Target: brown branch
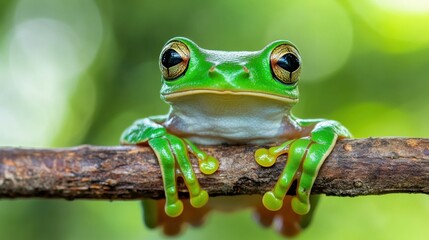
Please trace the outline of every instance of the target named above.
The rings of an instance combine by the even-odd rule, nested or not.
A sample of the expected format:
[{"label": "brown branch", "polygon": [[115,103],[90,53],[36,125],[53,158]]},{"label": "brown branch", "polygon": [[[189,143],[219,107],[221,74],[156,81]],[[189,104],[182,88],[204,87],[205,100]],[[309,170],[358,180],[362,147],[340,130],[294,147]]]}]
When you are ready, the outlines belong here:
[{"label": "brown branch", "polygon": [[[0,198],[31,197],[63,198],[118,199],[159,198],[164,197],[162,179],[158,163],[152,151],[147,147],[120,146],[111,147],[81,146],[72,148],[52,149],[0,148]],[[410,193],[429,193],[429,139],[384,138],[370,139],[340,140],[321,169],[314,186],[313,193],[341,196],[350,196],[391,193],[395,192]],[[261,194],[272,188],[285,165],[285,157],[281,157],[273,167],[263,168],[255,163],[253,156],[256,146],[216,146],[202,148],[220,160],[220,168],[216,173],[210,176],[201,175],[195,163],[194,167],[202,187],[208,191],[211,196],[226,195]],[[186,196],[186,189],[183,183],[178,183],[182,197]]]}]

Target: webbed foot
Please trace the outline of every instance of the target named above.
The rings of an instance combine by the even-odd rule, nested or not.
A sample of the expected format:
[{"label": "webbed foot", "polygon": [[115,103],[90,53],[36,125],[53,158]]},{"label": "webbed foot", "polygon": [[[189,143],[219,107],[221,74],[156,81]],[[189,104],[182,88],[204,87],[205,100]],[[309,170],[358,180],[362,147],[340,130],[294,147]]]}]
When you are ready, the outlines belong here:
[{"label": "webbed foot", "polygon": [[262,201],[264,206],[271,211],[277,211],[282,208],[284,198],[294,181],[297,181],[296,196],[293,197],[290,204],[294,212],[301,215],[307,214],[310,210],[310,192],[321,166],[331,151],[335,144],[338,137],[347,137],[350,135],[346,129],[334,121],[322,122],[315,126],[310,136],[286,142],[281,145],[267,149],[258,149],[255,153],[255,159],[258,164],[265,167],[272,166],[280,155],[288,153],[288,159],[285,167],[273,189],[265,193]]},{"label": "webbed foot", "polygon": [[165,211],[168,216],[173,217],[179,216],[183,210],[183,203],[178,197],[178,193],[176,181],[176,177],[182,177],[190,193],[190,202],[193,207],[199,208],[205,205],[208,200],[208,193],[204,190],[202,190],[196,177],[189,158],[188,152],[192,153],[198,159],[200,171],[205,174],[212,174],[218,169],[219,165],[218,160],[208,155],[188,140],[180,138],[168,133],[164,126],[161,123],[166,120],[166,116],[153,116],[155,117],[146,118],[138,120],[132,125],[124,131],[121,137],[121,144],[128,144],[126,145],[148,143],[150,147],[154,150],[161,168],[165,191]]},{"label": "webbed foot", "polygon": [[179,175],[182,177],[189,191],[191,205],[196,208],[200,208],[206,204],[208,200],[208,193],[204,190],[202,190],[197,179],[188,155],[188,149],[198,158],[200,170],[205,174],[211,174],[215,172],[219,165],[217,159],[209,156],[200,150],[194,145],[187,140],[184,141],[176,136],[167,133],[165,136],[149,140],[149,144],[152,148],[157,156],[161,167],[166,196],[165,209],[166,214],[171,217],[177,217],[183,212],[183,203],[178,197],[178,193],[176,179]]}]

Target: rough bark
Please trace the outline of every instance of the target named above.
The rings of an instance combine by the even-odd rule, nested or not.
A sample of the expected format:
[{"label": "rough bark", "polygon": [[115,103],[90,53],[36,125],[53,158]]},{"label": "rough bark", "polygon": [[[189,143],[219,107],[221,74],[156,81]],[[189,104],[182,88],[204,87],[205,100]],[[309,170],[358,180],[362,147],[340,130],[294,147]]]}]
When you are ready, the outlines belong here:
[{"label": "rough bark", "polygon": [[[121,200],[145,198],[160,198],[164,196],[161,174],[157,160],[151,149],[147,147],[125,146],[106,147],[94,146],[82,146],[72,148],[50,149],[0,148],[0,198],[34,197],[77,199],[81,198]],[[340,140],[322,167],[313,188],[312,193],[340,196],[351,196],[393,193],[422,193],[429,194],[429,139],[403,138],[371,138],[367,139]],[[261,194],[272,188],[284,167],[286,156],[280,158],[273,167],[265,168],[258,166],[255,162],[253,156],[256,146],[214,146],[201,148],[220,160],[220,168],[215,174],[207,176],[200,173],[195,159],[192,159],[196,173],[202,187],[208,191],[211,196]],[[179,182],[180,193],[182,197],[186,197],[186,189],[183,182]]]}]

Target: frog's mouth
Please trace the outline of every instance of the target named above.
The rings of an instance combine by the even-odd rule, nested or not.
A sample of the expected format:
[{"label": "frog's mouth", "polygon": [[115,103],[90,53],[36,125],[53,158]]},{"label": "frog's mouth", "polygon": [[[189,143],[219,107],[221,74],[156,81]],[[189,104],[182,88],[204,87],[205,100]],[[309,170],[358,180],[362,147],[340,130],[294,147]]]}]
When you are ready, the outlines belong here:
[{"label": "frog's mouth", "polygon": [[201,94],[208,94],[227,95],[244,96],[257,97],[274,100],[286,103],[297,103],[299,99],[295,98],[292,98],[285,96],[278,95],[260,92],[244,91],[239,91],[219,90],[197,89],[199,90],[194,90],[182,91],[173,93],[165,94],[162,95],[166,101],[170,101],[179,98],[187,96],[189,96]]}]

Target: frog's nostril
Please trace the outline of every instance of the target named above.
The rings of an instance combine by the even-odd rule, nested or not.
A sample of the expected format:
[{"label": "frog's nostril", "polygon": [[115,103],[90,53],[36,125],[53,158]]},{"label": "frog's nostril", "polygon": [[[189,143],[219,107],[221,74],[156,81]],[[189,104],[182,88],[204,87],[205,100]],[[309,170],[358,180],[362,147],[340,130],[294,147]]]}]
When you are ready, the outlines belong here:
[{"label": "frog's nostril", "polygon": [[243,64],[243,71],[247,74],[249,74],[249,69],[245,66]]},{"label": "frog's nostril", "polygon": [[245,66],[243,66],[242,65],[244,72],[248,74],[249,73],[249,69]]},{"label": "frog's nostril", "polygon": [[242,68],[243,67],[244,76],[247,77],[249,77],[250,73],[249,69],[245,66],[243,64]]},{"label": "frog's nostril", "polygon": [[215,71],[216,65],[214,65],[209,69],[209,73],[213,73]]}]

